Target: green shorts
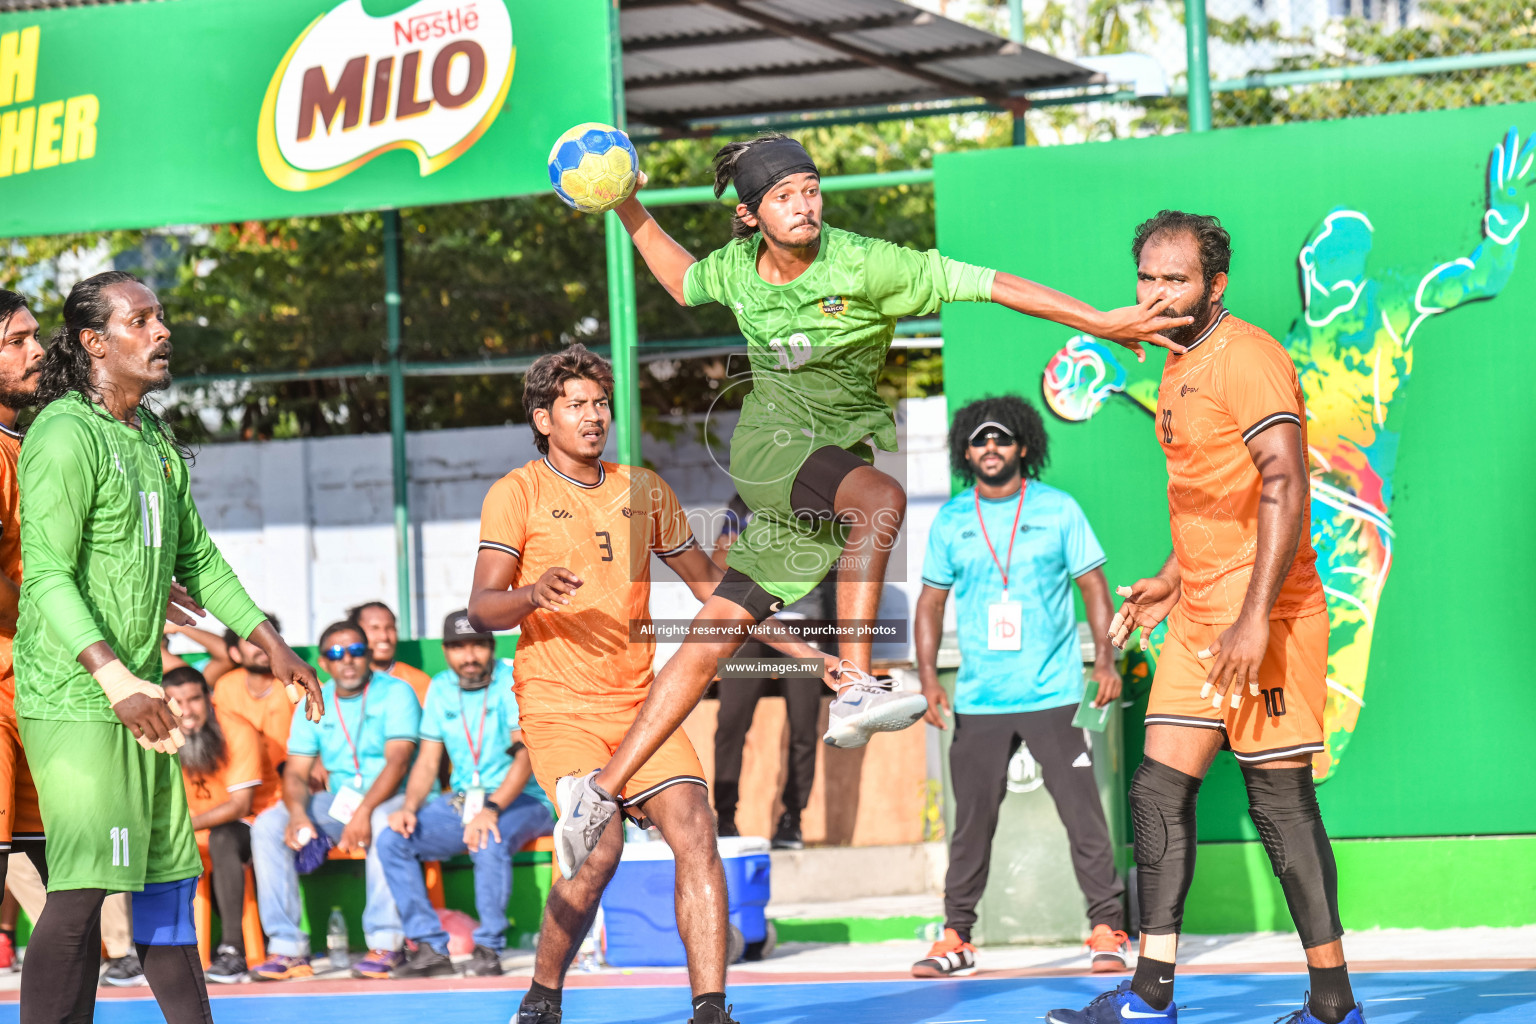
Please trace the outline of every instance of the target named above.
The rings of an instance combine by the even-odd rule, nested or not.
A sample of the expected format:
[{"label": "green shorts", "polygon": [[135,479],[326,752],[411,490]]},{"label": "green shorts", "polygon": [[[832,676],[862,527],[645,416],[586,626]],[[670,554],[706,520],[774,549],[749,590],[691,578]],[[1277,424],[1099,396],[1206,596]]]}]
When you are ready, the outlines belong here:
[{"label": "green shorts", "polygon": [[147,883],[173,881],[198,876],[202,869],[178,758],[143,749],[120,722],[64,721],[20,718],[21,738],[37,784],[41,813],[48,842],[49,891],[96,888],[112,891],[141,891]]},{"label": "green shorts", "polygon": [[[731,475],[739,494],[753,514],[741,534],[728,550],[727,566],[743,574],[788,605],[804,598],[823,580],[845,550],[847,528],[831,522],[812,522],[794,516],[791,497],[798,472],[812,452],[807,443],[786,440],[789,432],[738,428],[731,440]],[[874,451],[866,444],[857,444],[846,449],[872,463]]]}]

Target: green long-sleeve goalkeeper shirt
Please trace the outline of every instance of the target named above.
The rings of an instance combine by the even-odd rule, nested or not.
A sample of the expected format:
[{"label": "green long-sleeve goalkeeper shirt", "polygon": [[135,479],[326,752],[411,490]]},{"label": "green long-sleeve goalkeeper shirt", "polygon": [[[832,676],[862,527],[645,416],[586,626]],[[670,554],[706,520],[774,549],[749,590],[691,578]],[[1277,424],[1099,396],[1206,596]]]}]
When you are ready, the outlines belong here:
[{"label": "green long-sleeve goalkeeper shirt", "polygon": [[24,577],[15,647],[16,709],[20,717],[76,721],[116,721],[102,689],[76,659],[88,647],[102,639],[138,677],[157,682],[161,676],[159,648],[171,580],[178,579],[194,598],[239,635],[248,636],[264,619],[209,536],[191,497],[187,465],[148,416],[137,431],[75,393],[48,404],[28,431],[19,462],[21,537]]}]

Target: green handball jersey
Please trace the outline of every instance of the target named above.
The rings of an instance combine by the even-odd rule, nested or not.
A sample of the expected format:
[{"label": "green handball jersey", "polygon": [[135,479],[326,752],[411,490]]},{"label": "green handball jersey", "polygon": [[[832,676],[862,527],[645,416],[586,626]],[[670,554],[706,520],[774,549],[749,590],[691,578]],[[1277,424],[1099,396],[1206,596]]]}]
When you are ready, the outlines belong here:
[{"label": "green handball jersey", "polygon": [[753,382],[731,442],[731,475],[737,490],[754,514],[727,562],[788,604],[805,597],[822,579],[842,549],[842,532],[830,524],[813,525],[794,517],[790,498],[796,474],[812,451],[831,445],[872,457],[871,444],[889,452],[898,448],[894,415],[876,389],[900,317],[935,313],[945,301],[989,301],[996,271],[951,260],[934,250],[919,251],[825,226],[816,259],[796,280],[784,285],[769,284],[756,271],[761,236],[735,240],[688,267],[683,294],[688,306],[715,300],[731,309],[746,340]]},{"label": "green handball jersey", "polygon": [[25,572],[15,646],[16,706],[18,717],[63,721],[118,722],[101,688],[76,658],[86,648],[104,639],[132,673],[151,682],[161,679],[159,648],[171,582],[175,577],[199,603],[243,638],[265,619],[209,537],[190,494],[188,468],[154,421],[144,415],[141,431],[113,419],[104,409],[73,393],[46,406],[30,429],[19,460],[21,540]]}]

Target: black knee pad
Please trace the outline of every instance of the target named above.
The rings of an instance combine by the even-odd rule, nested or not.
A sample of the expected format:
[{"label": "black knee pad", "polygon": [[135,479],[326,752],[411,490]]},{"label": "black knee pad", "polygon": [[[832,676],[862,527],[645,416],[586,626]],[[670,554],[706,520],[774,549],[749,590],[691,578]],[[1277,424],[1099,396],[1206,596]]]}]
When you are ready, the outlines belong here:
[{"label": "black knee pad", "polygon": [[1180,931],[1184,902],[1193,876],[1196,852],[1196,802],[1201,780],[1153,760],[1145,759],[1135,772],[1129,795],[1134,833],[1133,849],[1138,868],[1138,898],[1142,931],[1149,934],[1168,934]]},{"label": "black knee pad", "polygon": [[781,610],[784,602],[749,577],[735,569],[727,568],[721,581],[717,585],[713,595],[729,600],[745,610],[752,618],[755,623],[760,623]]},{"label": "black knee pad", "polygon": [[1304,949],[1324,945],[1342,937],[1343,932],[1338,911],[1336,864],[1316,800],[1315,789],[1310,767],[1266,769],[1243,764],[1242,770],[1249,797],[1249,811],[1281,886]]}]

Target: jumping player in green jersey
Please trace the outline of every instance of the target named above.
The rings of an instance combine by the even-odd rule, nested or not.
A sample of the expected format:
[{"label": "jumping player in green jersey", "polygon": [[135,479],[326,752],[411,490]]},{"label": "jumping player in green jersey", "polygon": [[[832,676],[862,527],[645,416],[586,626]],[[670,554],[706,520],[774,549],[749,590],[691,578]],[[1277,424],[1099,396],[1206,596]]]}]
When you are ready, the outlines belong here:
[{"label": "jumping player in green jersey", "polygon": [[33,933],[21,995],[21,1021],[32,1024],[91,1019],[96,988],[101,905],[108,892],[134,891],[134,936],[149,984],[170,1024],[212,1022],[192,918],[193,893],[201,865],[175,752],[180,745],[179,712],[161,691],[159,642],[173,578],[230,628],[264,650],[295,703],[307,691],[309,717],[318,719],[322,700],[314,671],[290,649],[246,594],[204,527],[190,494],[187,450],[141,402],[170,383],[170,336],[156,295],[130,274],[114,271],[88,278],[72,288],[41,370],[38,393],[43,408],[30,430],[20,459],[22,552],[26,566],[15,648],[16,715],[37,785],[48,844],[49,899]]},{"label": "jumping player in green jersey", "polygon": [[[714,676],[716,659],[733,653],[747,627],[811,591],[835,562],[838,569],[837,619],[846,624],[874,621],[887,563],[904,516],[905,495],[897,480],[871,466],[873,444],[887,451],[896,449],[895,419],[875,388],[900,316],[934,314],[945,301],[989,301],[1127,346],[1144,359],[1144,344],[1183,351],[1159,332],[1190,322],[1158,300],[1107,312],[1023,278],[823,226],[819,172],[801,144],[778,134],[724,146],[714,158],[716,195],[734,181],[738,196],[732,241],[699,261],[663,231],[634,195],[616,209],[649,268],[676,301],[687,306],[717,301],[731,308],[746,339],[753,384],[732,437],[730,467],[733,484],[754,515],[731,549],[724,578],[695,620],[710,626],[689,639],[659,673],[629,733],[605,768],[581,780],[554,833],[573,872],[596,842],[616,807],[611,797],[682,722]],[[839,641],[844,663],[825,741],[836,746],[859,746],[874,731],[905,728],[926,712],[921,695],[894,692],[870,676],[871,638],[864,636]]]}]

